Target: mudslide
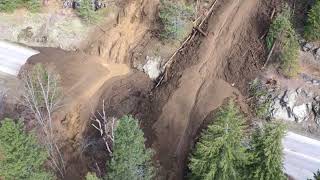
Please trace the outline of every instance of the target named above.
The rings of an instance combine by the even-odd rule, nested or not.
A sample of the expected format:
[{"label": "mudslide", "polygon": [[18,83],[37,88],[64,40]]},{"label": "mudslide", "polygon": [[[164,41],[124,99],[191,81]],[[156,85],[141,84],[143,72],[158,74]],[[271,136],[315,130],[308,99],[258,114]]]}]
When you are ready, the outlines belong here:
[{"label": "mudslide", "polygon": [[152,144],[157,151],[158,158],[165,171],[164,179],[182,179],[185,174],[185,166],[190,148],[199,128],[205,119],[211,118],[210,114],[222,104],[229,97],[236,97],[241,98],[241,94],[238,90],[218,76],[223,70],[224,64],[232,48],[238,43],[239,38],[246,32],[251,16],[253,16],[258,6],[258,1],[246,0],[239,1],[231,0],[220,1],[209,21],[207,30],[208,35],[201,43],[194,57],[186,60],[196,62],[196,65],[184,69],[178,82],[177,88],[170,92],[168,100],[164,103],[159,116],[153,126],[156,138]]},{"label": "mudslide", "polygon": [[106,63],[106,60],[100,57],[87,55],[79,52],[67,52],[59,49],[51,48],[37,48],[40,53],[30,58],[26,68],[31,65],[38,63],[42,63],[49,69],[59,75],[63,96],[62,107],[54,114],[55,118],[54,122],[56,133],[63,151],[65,161],[67,164],[67,173],[65,179],[81,179],[86,170],[86,163],[81,162],[79,153],[82,140],[83,133],[90,125],[90,116],[94,113],[105,83],[112,80],[114,78],[127,75],[130,71],[128,66],[124,64],[120,64]]},{"label": "mudslide", "polygon": [[[66,179],[76,179],[84,176],[90,166],[87,161],[80,158],[79,148],[85,139],[96,132],[90,125],[90,117],[94,111],[100,111],[102,101],[106,102],[105,107],[108,116],[120,117],[125,114],[133,114],[139,121],[147,139],[147,145],[153,147],[156,152],[156,159],[161,164],[159,179],[182,179],[186,174],[186,167],[189,153],[199,133],[200,127],[212,119],[212,114],[229,98],[234,98],[240,105],[243,111],[246,111],[246,106],[242,104],[242,87],[247,85],[248,76],[251,72],[250,65],[253,60],[244,56],[242,50],[234,48],[241,46],[246,47],[254,40],[258,39],[255,30],[257,25],[254,20],[261,2],[250,0],[219,0],[206,26],[207,36],[203,37],[199,34],[176,58],[169,71],[168,79],[159,87],[152,89],[153,84],[144,73],[129,70],[126,64],[131,64],[130,57],[133,48],[143,40],[143,35],[149,30],[158,1],[141,0],[128,3],[122,19],[113,28],[100,30],[99,37],[85,48],[85,52],[101,56],[89,56],[83,53],[66,53],[60,50],[44,49],[39,50],[41,54],[32,58],[29,63],[41,62],[58,71],[62,78],[62,86],[66,92],[65,99],[67,107],[58,113],[58,134],[63,134],[62,141],[64,154],[69,155],[66,159],[69,166]],[[102,168],[105,164],[106,158],[102,158]],[[241,67],[237,68],[238,63]],[[233,56],[235,54],[242,56]]]}]

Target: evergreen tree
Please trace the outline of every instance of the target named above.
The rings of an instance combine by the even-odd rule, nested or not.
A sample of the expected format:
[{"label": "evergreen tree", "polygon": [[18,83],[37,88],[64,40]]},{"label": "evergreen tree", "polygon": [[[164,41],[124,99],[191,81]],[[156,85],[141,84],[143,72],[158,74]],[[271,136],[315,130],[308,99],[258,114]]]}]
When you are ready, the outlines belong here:
[{"label": "evergreen tree", "polygon": [[315,4],[310,11],[308,15],[307,26],[306,24],[305,31],[305,38],[309,40],[313,40],[318,41],[320,40],[320,0],[316,0]]},{"label": "evergreen tree", "polygon": [[207,130],[203,132],[198,143],[197,144],[194,152],[191,157],[189,167],[191,171],[190,179],[213,180],[235,180],[242,179],[243,169],[247,161],[247,156],[242,141],[243,138],[244,120],[232,101],[231,100],[227,106],[219,111],[217,116],[212,125],[209,125]]},{"label": "evergreen tree", "polygon": [[34,136],[25,133],[22,128],[22,124],[13,122],[14,121],[10,119],[6,119],[1,122],[0,133],[0,177],[4,177],[5,180],[48,180],[53,179],[51,175],[45,172],[42,167],[47,158],[47,153],[38,145]]},{"label": "evergreen tree", "polygon": [[296,76],[299,71],[299,63],[298,59],[299,51],[300,46],[299,45],[296,33],[291,22],[291,11],[289,7],[286,7],[282,13],[278,15],[272,23],[269,30],[268,34],[266,38],[267,43],[267,47],[270,51],[273,45],[279,46],[281,64],[280,66],[283,74],[289,77]]},{"label": "evergreen tree", "polygon": [[90,23],[94,23],[98,20],[98,16],[96,11],[94,10],[94,6],[92,2],[92,0],[81,0],[80,7],[78,9],[78,13],[79,15],[85,22]]},{"label": "evergreen tree", "polygon": [[145,140],[143,136],[144,135],[142,131],[139,127],[138,121],[131,116],[125,116],[120,119],[115,131],[112,158],[108,165],[108,169],[107,173],[108,179],[117,180],[151,180],[154,176],[155,169],[152,164],[152,158],[153,154],[151,150],[146,148],[144,144]]},{"label": "evergreen tree", "polygon": [[282,180],[286,179],[286,178],[283,172],[283,153],[282,140],[285,134],[285,125],[280,122],[271,122],[273,123],[268,123],[264,125],[263,129],[257,128],[253,134],[251,143],[252,149],[250,149],[252,155],[251,164],[249,168],[251,173],[250,174],[250,179],[257,180],[255,179],[262,180]]}]

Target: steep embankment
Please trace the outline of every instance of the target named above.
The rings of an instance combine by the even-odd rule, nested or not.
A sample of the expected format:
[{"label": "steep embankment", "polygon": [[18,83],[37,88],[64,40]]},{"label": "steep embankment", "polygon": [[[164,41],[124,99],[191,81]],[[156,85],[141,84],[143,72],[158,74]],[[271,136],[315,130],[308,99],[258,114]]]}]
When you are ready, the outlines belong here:
[{"label": "steep embankment", "polygon": [[[151,87],[151,83],[145,74],[130,71],[129,66],[129,60],[130,52],[140,41],[149,29],[155,15],[156,7],[158,1],[143,1],[121,1],[122,10],[117,14],[117,22],[111,24],[108,22],[101,26],[98,26],[95,32],[90,35],[89,42],[84,48],[84,52],[79,51],[75,52],[67,52],[59,49],[49,48],[38,48],[40,54],[33,57],[28,60],[28,64],[42,63],[47,67],[54,70],[61,78],[61,86],[64,94],[63,105],[55,114],[55,124],[56,136],[60,141],[62,149],[67,166],[65,179],[81,179],[92,165],[90,160],[81,158],[87,149],[83,149],[87,144],[86,130],[91,127],[90,117],[95,113],[97,105],[101,105],[101,101],[106,100],[108,112],[114,108],[119,112],[119,116],[128,113],[125,109],[128,108],[124,103],[138,102],[136,98],[131,101],[126,101],[127,96],[136,97],[135,92],[150,91]],[[133,107],[138,106],[135,104],[129,104]],[[115,114],[108,113],[108,117]],[[111,98],[116,100],[114,101],[108,100]],[[105,97],[100,94],[107,94]]]},{"label": "steep embankment", "polygon": [[131,50],[140,43],[143,38],[151,28],[151,24],[153,23],[155,18],[155,14],[157,10],[158,0],[151,0],[127,1],[123,0],[122,3],[124,3],[123,8],[119,13],[114,24],[106,23],[98,28],[95,32],[91,34],[91,40],[85,48],[85,51],[91,54],[98,55],[104,58],[108,59],[108,62],[117,63],[129,63],[129,58],[131,55]]},{"label": "steep embankment", "polygon": [[[158,158],[163,169],[162,176],[167,179],[181,179],[184,175],[188,154],[193,143],[200,126],[204,123],[204,120],[211,119],[212,112],[222,105],[226,98],[237,96],[241,105],[241,93],[234,87],[243,87],[242,83],[251,78],[252,74],[258,71],[259,67],[259,63],[253,64],[254,59],[246,58],[239,59],[228,56],[237,46],[248,45],[248,42],[243,40],[253,37],[255,41],[259,35],[249,33],[257,33],[256,31],[258,24],[253,20],[256,16],[259,5],[258,1],[245,0],[241,1],[225,0],[227,1],[220,1],[215,8],[213,15],[209,18],[207,30],[208,34],[206,37],[197,37],[181,54],[177,56],[173,67],[169,72],[172,78],[154,91],[149,100],[142,105],[140,110],[146,113],[140,117],[144,123],[143,125],[150,144],[156,149]],[[239,64],[246,67],[247,72],[240,72],[241,68],[231,71],[228,67],[229,64]],[[223,79],[232,80],[238,84],[228,83]],[[236,54],[244,54],[239,48]],[[243,110],[246,111],[246,107],[242,106]],[[243,77],[237,76],[245,74]]]},{"label": "steep embankment", "polygon": [[[123,12],[119,14],[117,23],[112,26],[107,25],[99,27],[92,37],[92,41],[85,47],[85,52],[100,56],[100,58],[83,54],[74,54],[70,55],[59,52],[52,54],[44,52],[31,62],[47,62],[48,66],[56,69],[62,78],[63,87],[66,93],[66,101],[70,106],[58,117],[57,134],[62,135],[63,151],[66,156],[68,166],[66,179],[76,179],[84,176],[88,168],[96,168],[97,164],[92,165],[90,161],[80,158],[83,152],[89,152],[89,158],[96,155],[89,149],[79,149],[86,145],[87,140],[95,136],[96,130],[90,127],[90,116],[96,110],[101,110],[101,104],[103,100],[108,116],[120,117],[125,114],[132,114],[140,120],[147,139],[147,144],[153,147],[156,151],[156,157],[162,167],[160,175],[167,179],[182,179],[185,173],[187,158],[201,125],[211,119],[212,112],[222,105],[225,99],[232,97],[236,97],[239,103],[242,104],[242,92],[245,92],[246,82],[253,77],[260,67],[259,56],[263,56],[263,50],[259,36],[265,32],[260,32],[259,24],[256,19],[257,11],[261,6],[260,1],[245,0],[239,1],[230,0],[218,1],[206,26],[207,36],[197,35],[175,58],[174,62],[168,72],[168,79],[157,88],[151,90],[152,82],[142,73],[134,71],[127,75],[128,69],[123,63],[131,64],[130,57],[135,46],[144,40],[144,35],[150,30],[155,18],[156,8],[158,1],[141,0],[128,2],[124,6]],[[99,163],[100,168],[105,167],[105,158],[96,158],[92,162]],[[251,53],[246,49],[253,42],[260,45],[251,49]],[[252,54],[258,54],[254,51],[259,51],[258,57],[251,57]],[[242,105],[242,109],[246,112],[246,106]],[[110,67],[112,63],[121,63]]]}]

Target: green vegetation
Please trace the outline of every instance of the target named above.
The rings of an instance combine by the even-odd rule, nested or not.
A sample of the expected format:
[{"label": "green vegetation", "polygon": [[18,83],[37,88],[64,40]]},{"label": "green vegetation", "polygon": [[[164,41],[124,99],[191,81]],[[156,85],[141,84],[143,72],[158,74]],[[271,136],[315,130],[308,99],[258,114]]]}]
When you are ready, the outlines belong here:
[{"label": "green vegetation", "polygon": [[[320,180],[320,170],[318,170],[315,174],[314,172],[313,179],[314,180]],[[312,179],[307,179],[310,180]]]},{"label": "green vegetation", "polygon": [[190,19],[193,15],[194,11],[192,6],[188,6],[184,4],[179,1],[162,0],[161,1],[161,3],[159,15],[163,27],[160,34],[161,38],[165,39],[169,39],[180,40],[184,38],[188,32],[187,33],[188,23],[190,23]]},{"label": "green vegetation", "polygon": [[315,4],[310,11],[308,15],[308,17],[307,24],[305,28],[305,32],[304,35],[307,40],[314,41],[319,41],[320,39],[320,0],[316,0]]},{"label": "green vegetation", "polygon": [[149,180],[154,178],[155,169],[152,164],[152,160],[153,152],[149,149],[145,148],[145,140],[143,136],[144,135],[142,131],[139,127],[138,121],[131,116],[125,116],[120,119],[115,131],[115,137],[113,147],[112,159],[108,164],[107,179],[136,180]]},{"label": "green vegetation", "polygon": [[23,130],[23,126],[20,122],[16,123],[10,119],[6,119],[1,122],[0,133],[0,177],[3,177],[7,180],[14,180],[18,179],[31,180],[48,180],[53,179],[52,175],[44,171],[42,167],[47,158],[47,152],[38,145],[34,136],[26,134]]},{"label": "green vegetation", "polygon": [[277,121],[264,124],[263,128],[258,128],[253,132],[251,140],[244,136],[244,121],[242,116],[231,101],[227,106],[219,111],[214,121],[201,136],[199,141],[196,145],[195,149],[191,157],[189,165],[191,172],[189,179],[222,180],[234,180],[238,179],[255,180],[259,179],[262,180],[281,180],[286,178],[283,172],[282,139],[285,133],[285,125]]},{"label": "green vegetation", "polygon": [[283,157],[282,153],[283,149],[282,144],[282,139],[285,133],[285,125],[280,122],[272,122],[267,124],[261,129],[257,129],[253,134],[250,151],[252,156],[251,160],[250,171],[250,179],[276,180],[274,179],[281,180],[287,179],[286,178],[283,172],[283,167],[282,165],[283,161]]},{"label": "green vegetation", "polygon": [[190,179],[201,179],[210,180],[214,179],[225,180],[231,180],[240,179],[244,173],[243,168],[247,161],[247,154],[245,153],[245,149],[242,143],[244,126],[244,120],[232,101],[231,101],[228,106],[220,110],[214,121],[202,135],[196,146],[195,150],[191,157],[189,167],[191,171]]},{"label": "green vegetation", "polygon": [[87,173],[86,178],[86,180],[99,180],[99,179],[96,175],[95,173],[89,173],[91,172]]},{"label": "green vegetation", "polygon": [[13,12],[15,9],[24,7],[28,9],[28,10],[32,12],[36,12],[40,10],[41,4],[40,0],[1,0],[0,3],[0,12]]},{"label": "green vegetation", "polygon": [[78,14],[85,22],[90,23],[96,23],[99,19],[99,15],[97,11],[95,11],[93,6],[91,2],[91,0],[82,0],[79,8],[78,9]]},{"label": "green vegetation", "polygon": [[276,18],[272,23],[267,36],[267,47],[271,52],[271,50],[274,44],[278,49],[279,47],[281,63],[281,67],[283,74],[289,77],[296,76],[299,71],[299,64],[298,60],[299,46],[296,33],[290,20],[291,18],[291,12],[289,8],[286,8],[283,12],[276,17]]},{"label": "green vegetation", "polygon": [[254,109],[257,116],[258,117],[262,119],[264,119],[268,117],[268,115],[269,109],[272,101],[269,97],[268,99],[269,94],[267,89],[263,86],[261,81],[259,79],[255,79],[255,80],[251,82],[249,91],[251,95],[254,99],[255,104]]}]

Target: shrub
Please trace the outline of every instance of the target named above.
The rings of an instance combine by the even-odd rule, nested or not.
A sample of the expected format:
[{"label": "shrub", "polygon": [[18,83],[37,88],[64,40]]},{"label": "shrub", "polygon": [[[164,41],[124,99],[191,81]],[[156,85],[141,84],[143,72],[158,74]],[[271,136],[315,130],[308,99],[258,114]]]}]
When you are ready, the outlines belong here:
[{"label": "shrub", "polygon": [[134,180],[149,180],[154,178],[155,169],[152,164],[152,160],[153,152],[149,149],[145,148],[145,141],[142,130],[139,128],[138,121],[131,116],[124,116],[119,120],[114,136],[114,140],[112,158],[108,164],[108,168],[107,175],[108,179]]},{"label": "shrub", "polygon": [[299,68],[298,54],[299,52],[299,44],[298,42],[296,33],[291,22],[290,23],[291,16],[291,12],[289,8],[284,10],[281,14],[280,13],[272,23],[267,36],[267,47],[270,51],[274,43],[279,46],[280,53],[281,65],[280,66],[285,76],[291,77],[297,75]]},{"label": "shrub", "polygon": [[19,8],[24,7],[31,11],[31,12],[35,12],[39,11],[41,4],[40,0],[1,0],[0,3],[0,12],[12,12],[16,9]]},{"label": "shrub", "polygon": [[94,10],[94,6],[92,5],[92,1],[90,0],[82,0],[80,3],[80,7],[78,9],[78,14],[85,22],[89,23],[93,23],[97,22],[99,18],[98,15],[97,11]]},{"label": "shrub", "polygon": [[14,11],[17,7],[17,5],[14,0],[1,0],[0,3],[0,11],[3,12],[10,12]]},{"label": "shrub", "polygon": [[245,148],[242,143],[244,135],[243,128],[244,130],[244,121],[238,110],[231,101],[227,106],[219,111],[217,117],[211,125],[209,125],[207,130],[203,132],[198,143],[196,145],[195,150],[190,159],[189,169],[191,170],[190,179],[203,179],[210,180],[214,179],[225,180],[229,180],[242,179],[244,172],[244,166],[247,161],[247,155],[245,152]]},{"label": "shrub", "polygon": [[250,87],[249,91],[253,98],[255,107],[254,108],[256,109],[254,109],[257,116],[258,117],[264,119],[268,117],[269,113],[269,109],[272,102],[271,98],[269,98],[270,94],[265,86],[263,86],[262,82],[258,79],[256,79],[250,83]]},{"label": "shrub", "polygon": [[41,7],[41,5],[40,0],[27,0],[26,3],[26,7],[29,11],[34,13],[39,11]]},{"label": "shrub", "polygon": [[96,175],[95,173],[91,173],[89,172],[86,176],[86,180],[99,180],[99,179]]},{"label": "shrub", "polygon": [[167,39],[171,39],[180,40],[186,35],[187,31],[187,27],[190,19],[194,13],[193,11],[193,7],[191,6],[187,6],[184,4],[180,2],[173,2],[169,0],[161,0],[161,4],[159,14],[160,19],[163,26],[162,32],[160,34],[161,38]]},{"label": "shrub", "polygon": [[0,161],[0,177],[3,177],[7,180],[21,179],[32,180],[48,180],[53,179],[52,175],[46,173],[42,167],[47,158],[47,153],[36,143],[36,139],[33,135],[29,135],[24,132],[23,133],[22,124],[13,122],[14,121],[10,119],[6,119],[2,121],[0,129],[0,152],[1,156]]},{"label": "shrub", "polygon": [[263,129],[257,128],[253,134],[251,145],[252,149],[250,149],[251,155],[252,155],[250,167],[248,168],[250,171],[250,179],[276,180],[282,180],[286,179],[286,178],[283,172],[283,153],[282,140],[284,136],[285,132],[285,125],[280,122],[271,122],[273,123],[268,123],[264,125]]},{"label": "shrub", "polygon": [[305,28],[305,32],[304,34],[306,39],[311,41],[316,40],[314,41],[319,41],[320,39],[320,0],[316,0],[316,2],[315,4],[310,11],[308,15],[308,17],[307,24]]}]

